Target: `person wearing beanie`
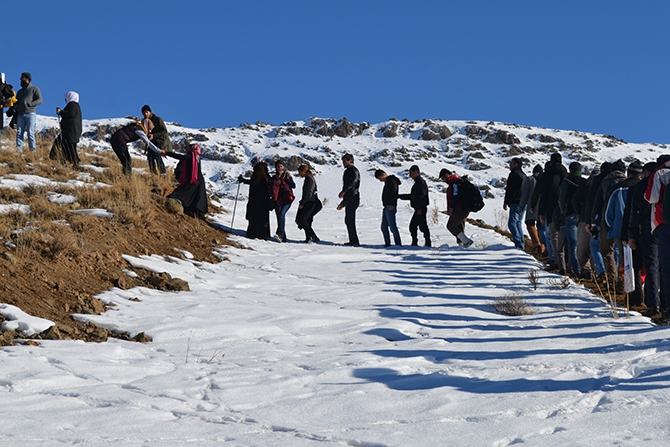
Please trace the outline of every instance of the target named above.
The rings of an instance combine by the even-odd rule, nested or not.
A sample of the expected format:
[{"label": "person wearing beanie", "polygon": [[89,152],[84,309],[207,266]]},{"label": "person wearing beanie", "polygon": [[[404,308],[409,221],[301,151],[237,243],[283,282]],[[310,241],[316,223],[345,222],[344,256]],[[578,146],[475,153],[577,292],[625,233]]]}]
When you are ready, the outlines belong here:
[{"label": "person wearing beanie", "polygon": [[522,169],[523,161],[518,158],[513,158],[510,162],[509,168],[510,172],[507,179],[505,197],[504,195],[503,211],[509,208],[508,227],[513,241],[516,248],[523,250],[525,249],[524,236],[522,224],[523,210],[519,213],[520,205],[520,201],[523,190],[523,185],[526,180],[526,175]]},{"label": "person wearing beanie", "polygon": [[16,96],[17,100],[15,107],[17,118],[17,126],[16,143],[18,152],[22,153],[24,133],[28,131],[28,144],[30,152],[36,152],[35,132],[36,118],[36,107],[42,103],[42,97],[40,89],[31,83],[32,79],[30,73],[25,72],[20,76],[21,88]]},{"label": "person wearing beanie", "polygon": [[[144,105],[141,110],[143,116],[145,120],[149,139],[157,146],[168,152],[173,150],[166,126],[162,118],[153,113],[149,105]],[[161,157],[154,152],[149,150],[147,153],[147,161],[152,174],[166,175],[166,171],[164,163]]]},{"label": "person wearing beanie", "polygon": [[551,153],[549,164],[548,163],[539,185],[538,215],[543,224],[548,225],[550,237],[549,237],[554,257],[554,262],[550,263],[550,267],[564,273],[566,269],[564,252],[558,250],[558,241],[561,230],[561,218],[555,212],[558,208],[558,199],[560,186],[562,181],[567,175],[567,170],[561,163],[562,159],[560,153]]},{"label": "person wearing beanie", "polygon": [[521,197],[519,203],[519,214],[522,215],[525,211],[525,225],[532,242],[531,253],[542,254],[546,253],[546,248],[543,242],[541,241],[539,232],[536,223],[537,218],[533,208],[530,207],[530,202],[535,190],[538,178],[542,174],[543,170],[542,166],[538,164],[533,169],[533,176],[527,176],[523,184]]},{"label": "person wearing beanie", "polygon": [[470,212],[462,206],[461,186],[462,182],[461,178],[455,173],[443,167],[439,174],[439,178],[443,181],[448,184],[447,193],[447,213],[449,217],[447,224],[447,228],[456,238],[458,245],[467,248],[475,242],[465,234],[465,223]]}]

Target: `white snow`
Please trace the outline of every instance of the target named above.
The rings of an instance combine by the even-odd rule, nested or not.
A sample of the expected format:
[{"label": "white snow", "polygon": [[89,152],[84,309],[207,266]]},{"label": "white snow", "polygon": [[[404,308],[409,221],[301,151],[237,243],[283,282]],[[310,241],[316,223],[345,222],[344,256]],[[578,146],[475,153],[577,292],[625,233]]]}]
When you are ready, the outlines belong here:
[{"label": "white snow", "polygon": [[[466,130],[471,125],[515,135],[530,164],[544,163],[550,151],[560,149],[566,165],[580,154],[587,169],[618,158],[650,160],[667,151],[667,146],[628,144],[604,136],[499,123],[432,120],[453,132],[447,140],[420,141],[423,124],[392,121],[372,125],[358,136],[343,138],[278,132],[278,126],[260,124],[224,129],[194,130],[167,123],[173,140],[200,133],[208,191],[218,196],[227,213],[211,217],[221,226],[230,228],[236,203],[233,241],[245,248],[226,246],[217,251],[223,262],[211,264],[169,256],[124,256],[132,268],[166,273],[189,282],[190,292],[169,293],[143,288],[108,290],[97,297],[113,305],[104,315],[75,317],[112,330],[148,334],[154,341],[144,344],[114,340],[99,344],[72,341],[41,341],[41,345],[0,348],[0,406],[3,414],[0,437],[3,446],[41,445],[280,446],[506,446],[516,444],[536,446],[666,446],[670,415],[670,327],[657,327],[637,313],[611,312],[606,303],[575,283],[562,290],[549,280],[556,277],[542,271],[537,291],[528,281],[528,270],[540,267],[534,259],[513,248],[510,241],[492,232],[468,226],[466,231],[476,242],[471,249],[460,249],[445,228],[443,184],[435,182],[442,166],[470,175],[475,183],[491,189],[483,211],[473,216],[504,227],[507,218],[501,207],[510,146],[468,137]],[[288,213],[288,244],[242,238],[248,186],[233,183],[250,169],[248,161],[255,154],[308,157],[326,164],[313,163],[320,197],[327,202],[313,225],[323,243],[302,244],[303,235],[293,224],[296,206]],[[418,163],[430,186],[433,248],[383,248],[379,227],[381,185],[371,174],[378,167],[402,178],[401,193],[411,188],[406,169]],[[345,247],[344,213],[335,210],[342,172],[339,159],[344,152],[353,153],[362,175],[362,204],[357,218],[362,248]],[[505,317],[494,312],[490,304],[497,296],[522,295],[536,312],[524,317]],[[411,211],[404,201],[398,209],[398,224],[406,244]],[[120,125],[127,119],[85,121],[85,132],[95,132],[97,124]],[[400,127],[397,138],[383,138],[383,129],[395,123]],[[38,117],[38,128],[55,127],[56,118]],[[95,150],[110,151],[107,142],[85,139]],[[543,144],[537,135],[561,139],[564,143]],[[467,169],[481,160],[489,169]],[[483,158],[469,157],[477,150]]]},{"label": "white snow", "polygon": [[[435,248],[382,248],[378,206],[363,206],[359,211],[359,232],[365,247],[355,248],[340,245],[347,239],[342,215],[331,202],[315,219],[315,230],[324,243],[301,244],[302,234],[288,219],[289,244],[232,238],[246,248],[222,247],[218,253],[227,260],[216,265],[160,256],[125,257],[133,267],[168,273],[188,281],[191,292],[168,293],[139,287],[131,290],[113,289],[98,295],[104,302],[116,304],[102,316],[80,315],[76,317],[116,331],[146,332],[154,342],[143,344],[113,340],[100,344],[71,341],[42,341],[41,345],[0,348],[0,400],[4,414],[0,437],[4,445],[194,445],[289,446],[336,445],[366,446],[583,445],[665,445],[670,409],[669,329],[655,326],[636,313],[615,319],[605,303],[576,284],[561,290],[548,283],[553,276],[542,271],[536,292],[526,278],[528,270],[539,264],[496,233],[467,226],[480,248],[460,249],[444,228],[443,215],[438,225],[430,224]],[[537,311],[525,317],[503,317],[488,305],[494,298],[519,292]],[[411,211],[401,206],[398,219],[405,240]],[[238,215],[238,229],[247,223]]]},{"label": "white snow", "polygon": [[0,315],[4,316],[6,319],[0,326],[0,330],[16,331],[26,336],[34,335],[43,332],[55,324],[48,320],[28,315],[19,308],[8,304],[0,304]]},{"label": "white snow", "polygon": [[71,213],[81,215],[91,215],[102,218],[109,218],[113,217],[113,213],[110,212],[104,209],[94,208],[90,209],[84,209],[70,210]]}]

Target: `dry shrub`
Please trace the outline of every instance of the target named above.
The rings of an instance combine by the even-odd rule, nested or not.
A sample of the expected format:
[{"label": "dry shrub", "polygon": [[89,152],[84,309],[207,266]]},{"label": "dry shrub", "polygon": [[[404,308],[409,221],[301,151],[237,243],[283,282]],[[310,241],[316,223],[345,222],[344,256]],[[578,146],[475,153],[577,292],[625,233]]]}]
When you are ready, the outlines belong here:
[{"label": "dry shrub", "polygon": [[571,282],[570,278],[566,276],[563,276],[559,278],[552,278],[548,280],[547,279],[547,284],[551,287],[560,289],[564,289],[568,288],[571,284]]},{"label": "dry shrub", "polygon": [[496,300],[488,304],[493,307],[495,311],[503,315],[512,316],[521,316],[534,314],[535,312],[531,305],[527,303],[522,295],[520,291],[515,291],[494,299]]},{"label": "dry shrub", "polygon": [[30,197],[27,201],[23,202],[31,208],[31,218],[37,220],[61,220],[66,218],[68,214],[67,210],[60,205],[59,205],[50,201],[44,197]]},{"label": "dry shrub", "polygon": [[70,226],[73,231],[77,233],[83,233],[87,232],[91,230],[100,224],[100,218],[92,215],[84,215],[69,213],[69,215],[66,219]]},{"label": "dry shrub", "polygon": [[430,218],[431,222],[435,225],[438,225],[439,223],[439,215],[440,213],[438,208],[437,207],[433,207],[430,211]]},{"label": "dry shrub", "polygon": [[55,260],[61,257],[71,257],[78,256],[81,252],[77,242],[77,239],[70,228],[65,225],[48,222],[40,225],[40,228],[27,229],[16,235],[16,241],[18,248],[17,252],[25,257],[32,258],[30,252],[36,252],[44,256]]}]

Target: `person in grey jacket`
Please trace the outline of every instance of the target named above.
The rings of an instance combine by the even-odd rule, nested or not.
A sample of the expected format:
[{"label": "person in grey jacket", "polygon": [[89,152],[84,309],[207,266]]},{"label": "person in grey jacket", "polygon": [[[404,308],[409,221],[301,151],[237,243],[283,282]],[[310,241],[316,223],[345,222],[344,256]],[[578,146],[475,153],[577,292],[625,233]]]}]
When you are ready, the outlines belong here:
[{"label": "person in grey jacket", "polygon": [[523,183],[521,195],[519,202],[518,213],[521,215],[526,210],[525,221],[526,228],[533,243],[531,250],[535,252],[544,253],[546,249],[539,236],[538,230],[536,226],[537,215],[531,207],[530,202],[536,187],[537,181],[538,178],[543,171],[542,166],[538,164],[534,167],[532,176],[527,177]]},{"label": "person in grey jacket", "polygon": [[36,152],[35,134],[36,116],[36,107],[42,103],[42,96],[39,88],[31,84],[31,74],[27,72],[23,72],[20,78],[22,88],[17,93],[17,102],[15,106],[17,117],[17,129],[16,142],[18,151],[22,153],[24,132],[28,130],[28,144],[31,152]]}]

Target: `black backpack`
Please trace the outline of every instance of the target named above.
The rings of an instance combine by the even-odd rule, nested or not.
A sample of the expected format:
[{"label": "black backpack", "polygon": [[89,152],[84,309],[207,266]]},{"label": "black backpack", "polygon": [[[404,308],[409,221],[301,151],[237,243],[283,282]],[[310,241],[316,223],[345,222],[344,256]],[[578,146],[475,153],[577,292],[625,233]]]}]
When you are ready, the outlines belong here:
[{"label": "black backpack", "polygon": [[461,197],[461,209],[471,212],[479,212],[484,206],[484,201],[479,189],[466,178],[465,177],[460,179],[460,190],[459,194]]}]

